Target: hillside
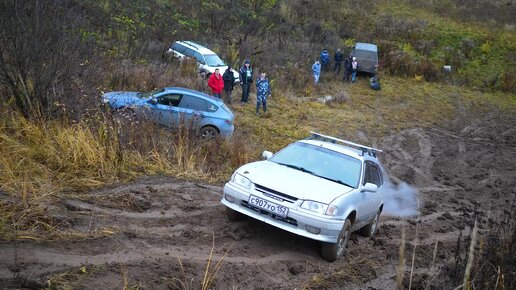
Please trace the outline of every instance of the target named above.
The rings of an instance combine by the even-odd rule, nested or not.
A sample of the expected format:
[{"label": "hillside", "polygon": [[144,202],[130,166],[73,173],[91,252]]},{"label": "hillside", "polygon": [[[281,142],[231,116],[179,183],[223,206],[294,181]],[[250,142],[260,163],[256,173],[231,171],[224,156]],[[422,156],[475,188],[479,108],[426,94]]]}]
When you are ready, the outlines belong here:
[{"label": "hillside", "polygon": [[[9,258],[0,260],[0,285],[15,289],[353,289],[449,289],[466,283],[474,289],[511,289],[515,287],[515,202],[516,53],[515,6],[511,1],[484,1],[436,0],[423,3],[410,0],[384,1],[323,0],[185,1],[17,1],[11,0],[0,3],[0,112],[0,256]],[[277,151],[293,141],[306,138],[311,130],[384,149],[381,156],[393,193],[386,198],[390,208],[382,216],[378,234],[372,239],[355,236],[345,259],[329,264],[318,257],[319,244],[250,220],[234,223],[226,221],[220,199],[223,185],[238,166],[259,159],[262,150]],[[170,131],[142,121],[125,127],[114,121],[111,111],[100,103],[100,94],[110,91],[147,91],[167,86],[180,86],[207,92],[206,80],[197,74],[193,63],[175,61],[164,53],[173,40],[192,39],[213,49],[228,63],[237,66],[249,58],[257,71],[267,71],[273,87],[268,114],[255,116],[254,104],[229,106],[235,115],[235,135],[229,140],[201,140],[188,127]],[[382,91],[370,90],[367,76],[360,75],[357,83],[347,83],[330,73],[323,73],[320,85],[314,86],[309,68],[324,46],[332,53],[340,47],[346,54],[357,40],[379,44]],[[442,72],[443,65],[452,65],[452,73]],[[238,87],[232,97],[238,99],[241,91]],[[404,209],[418,214],[406,216]]]}]

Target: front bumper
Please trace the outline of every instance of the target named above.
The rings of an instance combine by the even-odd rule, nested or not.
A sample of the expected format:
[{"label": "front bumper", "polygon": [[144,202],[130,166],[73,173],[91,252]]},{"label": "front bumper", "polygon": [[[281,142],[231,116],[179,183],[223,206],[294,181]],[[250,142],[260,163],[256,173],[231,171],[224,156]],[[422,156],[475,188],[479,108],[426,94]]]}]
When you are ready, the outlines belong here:
[{"label": "front bumper", "polygon": [[[345,221],[326,218],[308,213],[299,208],[296,204],[285,202],[282,203],[264,196],[260,192],[255,190],[253,186],[250,192],[231,183],[226,183],[221,201],[226,206],[234,210],[261,221],[274,226],[295,234],[312,239],[324,242],[333,243],[337,243],[337,238]],[[286,219],[277,217],[273,214],[267,213],[265,211],[250,207],[247,203],[250,194],[255,195],[274,203],[288,207],[289,211]],[[307,231],[307,226],[320,229],[320,234],[315,234]],[[226,199],[226,195],[232,196],[235,201],[231,202]]]}]

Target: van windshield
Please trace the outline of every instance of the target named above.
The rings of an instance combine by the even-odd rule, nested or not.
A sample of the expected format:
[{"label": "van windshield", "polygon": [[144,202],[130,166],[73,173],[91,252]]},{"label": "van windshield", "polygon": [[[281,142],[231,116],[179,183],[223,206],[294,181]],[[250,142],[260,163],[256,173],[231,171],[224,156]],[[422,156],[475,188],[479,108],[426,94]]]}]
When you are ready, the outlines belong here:
[{"label": "van windshield", "polygon": [[210,55],[204,55],[206,60],[206,63],[208,66],[215,67],[225,66],[225,64],[216,54],[212,54]]}]

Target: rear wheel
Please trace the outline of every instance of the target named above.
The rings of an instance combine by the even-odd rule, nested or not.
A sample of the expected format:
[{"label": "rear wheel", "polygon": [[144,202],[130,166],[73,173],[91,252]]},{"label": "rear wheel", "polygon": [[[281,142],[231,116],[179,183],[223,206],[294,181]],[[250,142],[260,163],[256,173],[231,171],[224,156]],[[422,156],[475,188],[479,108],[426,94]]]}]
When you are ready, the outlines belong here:
[{"label": "rear wheel", "polygon": [[342,229],[339,234],[338,238],[337,243],[327,243],[323,242],[321,248],[321,257],[325,260],[331,262],[336,261],[339,257],[343,256],[351,235],[351,230],[352,224],[350,219],[346,219]]},{"label": "rear wheel", "polygon": [[200,130],[200,134],[203,138],[207,139],[211,139],[216,137],[219,135],[219,131],[215,127],[209,125],[202,127]]},{"label": "rear wheel", "polygon": [[374,234],[376,232],[379,220],[380,212],[381,212],[379,209],[378,211],[371,223],[363,227],[359,230],[359,234],[360,234],[367,237],[372,237]]},{"label": "rear wheel", "polygon": [[243,219],[244,219],[245,216],[243,214],[228,207],[226,207],[226,217],[231,221],[239,221]]}]

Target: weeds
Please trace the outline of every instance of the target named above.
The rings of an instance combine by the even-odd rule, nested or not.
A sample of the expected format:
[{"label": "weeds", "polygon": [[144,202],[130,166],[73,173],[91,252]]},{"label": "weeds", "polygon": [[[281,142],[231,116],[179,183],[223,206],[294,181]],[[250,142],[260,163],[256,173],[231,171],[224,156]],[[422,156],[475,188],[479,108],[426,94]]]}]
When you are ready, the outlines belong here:
[{"label": "weeds", "polygon": [[514,219],[514,215],[516,207],[513,201],[502,214],[498,219],[490,220],[490,228],[481,228],[478,223],[474,214],[470,223],[471,235],[467,238],[463,238],[461,234],[457,240],[457,243],[454,259],[444,266],[442,270],[435,279],[429,281],[427,286],[441,288],[445,285],[457,285],[457,289],[513,289],[515,286],[516,276],[516,256],[515,252],[516,238],[516,223]]},{"label": "weeds", "polygon": [[[200,289],[206,290],[213,289],[215,279],[217,274],[220,269],[225,258],[228,254],[231,249],[231,246],[225,251],[222,257],[217,261],[215,265],[212,265],[214,256],[215,244],[215,236],[213,233],[212,238],[212,245],[206,264],[202,281],[200,282]],[[172,289],[183,289],[181,290],[199,289],[199,288],[195,287],[193,278],[188,281],[186,270],[180,258],[178,257],[178,261],[182,275],[182,279],[175,277],[171,279],[172,284],[168,286]]]},{"label": "weeds", "polygon": [[335,271],[329,273],[325,273],[313,276],[301,286],[301,289],[307,290],[312,289],[337,289],[341,286],[350,283],[348,282],[357,283],[363,281],[364,277],[373,273],[379,266],[374,257],[364,258],[350,258],[345,262],[345,266],[339,268]]}]

